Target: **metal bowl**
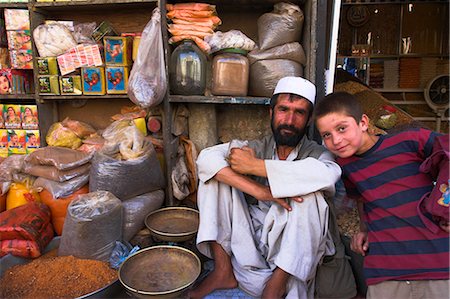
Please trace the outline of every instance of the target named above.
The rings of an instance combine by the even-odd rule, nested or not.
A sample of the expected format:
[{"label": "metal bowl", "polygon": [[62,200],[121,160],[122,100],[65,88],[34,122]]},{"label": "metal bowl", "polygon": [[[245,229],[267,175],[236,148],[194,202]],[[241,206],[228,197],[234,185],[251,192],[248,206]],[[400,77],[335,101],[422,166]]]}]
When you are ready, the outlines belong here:
[{"label": "metal bowl", "polygon": [[160,245],[143,249],[128,257],[123,263],[119,269],[119,279],[129,295],[138,298],[179,298],[184,291],[193,284],[200,274],[201,270],[201,263],[198,257],[191,251],[183,247],[166,245]]},{"label": "metal bowl", "polygon": [[195,209],[184,207],[169,207],[156,210],[146,216],[145,223],[146,227],[150,230],[151,234],[159,240],[171,242],[181,242],[190,240],[194,237],[198,230],[199,222],[199,212]]}]

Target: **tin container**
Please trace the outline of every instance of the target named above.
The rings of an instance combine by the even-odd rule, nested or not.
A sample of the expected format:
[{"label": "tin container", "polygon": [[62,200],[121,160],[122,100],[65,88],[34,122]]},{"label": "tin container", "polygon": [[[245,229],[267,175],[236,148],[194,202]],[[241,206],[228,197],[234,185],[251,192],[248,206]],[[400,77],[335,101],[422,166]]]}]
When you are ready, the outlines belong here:
[{"label": "tin container", "polygon": [[58,67],[56,57],[37,57],[36,60],[37,60],[38,72],[39,75],[58,75]]},{"label": "tin container", "polygon": [[84,95],[102,95],[106,94],[105,77],[105,71],[104,67],[84,67],[81,69],[82,73],[82,87]]},{"label": "tin container", "polygon": [[132,61],[131,59],[132,53],[132,38],[128,36],[126,37],[118,37],[104,36],[104,42],[105,64],[108,65],[117,65],[126,66],[131,65]]},{"label": "tin container", "polygon": [[107,94],[127,94],[128,77],[129,73],[129,68],[125,66],[106,66],[105,70],[106,78]]},{"label": "tin container", "polygon": [[42,76],[38,76],[39,90],[39,94],[42,95],[58,95],[60,94],[59,87],[59,79],[57,75],[40,75]]}]

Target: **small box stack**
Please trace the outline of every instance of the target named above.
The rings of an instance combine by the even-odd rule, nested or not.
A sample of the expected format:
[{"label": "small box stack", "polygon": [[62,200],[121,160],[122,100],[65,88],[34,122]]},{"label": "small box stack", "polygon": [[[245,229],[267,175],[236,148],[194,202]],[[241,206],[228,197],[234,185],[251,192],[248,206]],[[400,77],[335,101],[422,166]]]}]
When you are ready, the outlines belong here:
[{"label": "small box stack", "polygon": [[128,36],[104,36],[105,63],[106,65],[105,70],[107,82],[107,94],[126,94],[128,82],[129,70],[132,63],[132,38]]},{"label": "small box stack", "polygon": [[13,154],[25,154],[30,153],[40,147],[39,123],[38,118],[37,105],[0,104],[0,157],[6,157]]}]

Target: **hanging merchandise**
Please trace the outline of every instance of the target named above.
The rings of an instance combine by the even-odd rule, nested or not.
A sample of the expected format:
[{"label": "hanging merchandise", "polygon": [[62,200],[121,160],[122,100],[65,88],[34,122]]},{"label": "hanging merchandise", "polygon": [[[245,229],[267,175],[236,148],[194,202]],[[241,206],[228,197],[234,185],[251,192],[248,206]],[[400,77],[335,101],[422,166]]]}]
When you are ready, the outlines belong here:
[{"label": "hanging merchandise", "polygon": [[130,98],[135,104],[145,108],[153,107],[161,103],[166,92],[167,86],[167,82],[165,70],[164,53],[160,25],[161,17],[159,8],[155,8],[151,19],[144,29],[139,46],[137,58],[132,68],[127,91]]},{"label": "hanging merchandise", "polygon": [[173,52],[171,56],[170,73],[170,83],[172,94],[183,95],[204,95],[206,84],[206,57],[198,47],[192,40],[184,40]]}]

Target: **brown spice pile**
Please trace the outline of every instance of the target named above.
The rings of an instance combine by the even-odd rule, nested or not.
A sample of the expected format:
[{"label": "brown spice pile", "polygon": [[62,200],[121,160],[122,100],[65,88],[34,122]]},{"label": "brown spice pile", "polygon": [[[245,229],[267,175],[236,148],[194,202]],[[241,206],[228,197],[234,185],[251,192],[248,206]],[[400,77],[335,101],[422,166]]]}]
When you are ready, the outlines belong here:
[{"label": "brown spice pile", "polygon": [[36,259],[27,264],[15,266],[6,271],[0,282],[0,298],[75,298],[93,292],[106,286],[117,279],[117,272],[109,267],[108,263],[100,261],[83,259],[79,259],[72,256],[65,256],[55,257],[51,255],[47,255]]},{"label": "brown spice pile", "polygon": [[359,232],[359,219],[358,212],[356,208],[354,208],[348,212],[340,215],[337,218],[337,225],[338,223],[339,230],[342,234],[350,237],[354,235],[358,232]]}]

